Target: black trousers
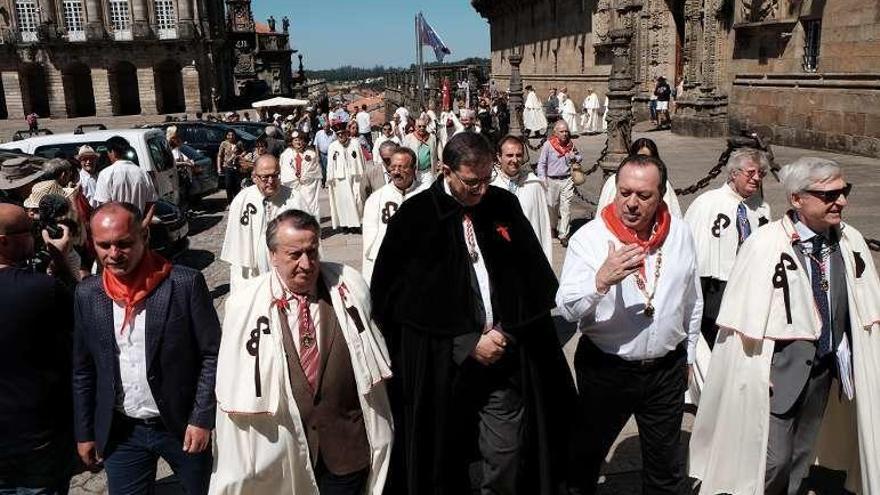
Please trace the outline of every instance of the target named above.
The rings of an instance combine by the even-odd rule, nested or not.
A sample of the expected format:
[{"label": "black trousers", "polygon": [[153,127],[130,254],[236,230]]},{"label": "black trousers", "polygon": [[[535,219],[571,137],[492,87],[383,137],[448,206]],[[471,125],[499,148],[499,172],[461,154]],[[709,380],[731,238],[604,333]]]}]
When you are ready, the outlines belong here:
[{"label": "black trousers", "polygon": [[718,333],[718,328],[716,322],[723,294],[727,282],[708,277],[701,277],[700,281],[702,290],[704,303],[701,324],[701,332],[710,349],[713,349]]},{"label": "black trousers", "polygon": [[319,460],[315,470],[316,481],[321,495],[359,495],[364,494],[369,473],[369,468],[343,475],[335,475],[328,470],[319,455]]},{"label": "black trousers", "polygon": [[683,413],[687,366],[685,344],[680,344],[677,349],[649,364],[628,362],[616,356],[602,352],[585,336],[581,336],[575,356],[575,366],[579,395],[578,409],[580,421],[575,449],[577,472],[582,478],[575,481],[585,495],[596,493],[600,468],[611,446],[632,414],[636,417],[643,463],[642,478],[644,495],[684,493],[684,451],[680,443],[680,433]]},{"label": "black trousers", "polygon": [[228,204],[231,204],[232,201],[241,189],[241,181],[239,172],[236,168],[224,167],[223,171],[224,173],[224,183]]}]

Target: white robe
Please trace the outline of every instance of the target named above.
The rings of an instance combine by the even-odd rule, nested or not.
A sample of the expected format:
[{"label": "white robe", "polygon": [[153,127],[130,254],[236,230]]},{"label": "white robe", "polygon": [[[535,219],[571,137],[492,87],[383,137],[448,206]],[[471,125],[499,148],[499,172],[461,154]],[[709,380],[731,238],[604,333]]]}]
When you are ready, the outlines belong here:
[{"label": "white robe", "polygon": [[527,130],[540,133],[545,133],[548,125],[543,106],[534,91],[529,91],[525,103],[523,113],[523,120],[524,126]]},{"label": "white robe", "polygon": [[[744,199],[726,183],[720,187],[706,192],[697,197],[684,215],[684,219],[691,229],[697,250],[699,276],[712,278],[727,282],[739,249],[739,236],[736,223],[737,207]],[[689,403],[698,404],[710,365],[711,350],[701,335],[698,343],[693,379],[689,385]],[[761,195],[757,193],[745,201],[748,221],[753,234],[763,225],[771,220],[770,208]]]},{"label": "white robe", "polygon": [[363,204],[361,189],[361,184],[365,168],[365,163],[359,142],[352,138],[345,147],[339,141],[335,141],[328,147],[327,176],[327,182],[329,194],[331,215],[331,223],[333,228],[343,227],[356,228],[361,226],[361,220]]},{"label": "white robe", "polygon": [[400,207],[403,202],[426,189],[431,183],[421,183],[415,179],[408,191],[402,192],[392,183],[387,184],[368,197],[364,209],[362,240],[363,252],[362,268],[361,272],[366,282],[370,283],[374,265],[387,229],[387,223]]},{"label": "white robe", "polygon": [[578,113],[574,103],[570,98],[566,98],[561,107],[561,112],[563,120],[565,121],[569,128],[570,133],[573,135],[579,134],[581,132],[578,121]]},{"label": "white robe", "polygon": [[280,184],[279,191],[270,199],[271,211],[266,213],[264,207],[264,197],[255,184],[240,191],[230,205],[225,236],[220,258],[230,264],[230,293],[235,292],[244,280],[256,277],[269,271],[271,267],[268,248],[266,242],[266,230],[269,222],[282,212],[291,209],[307,210],[307,206],[297,192]]},{"label": "white robe", "polygon": [[397,136],[393,135],[390,138],[385,136],[383,133],[380,133],[378,137],[374,140],[374,144],[372,150],[373,163],[384,166],[380,155],[379,150],[381,146],[384,142],[389,141],[393,142],[399,145],[401,141]]},{"label": "white robe", "polygon": [[[251,495],[276,494],[318,495],[307,439],[290,383],[277,310],[272,305],[273,299],[281,295],[280,283],[273,272],[247,282],[246,290],[227,299],[216,377],[217,411],[213,451],[214,463],[209,492],[213,495]],[[389,463],[392,438],[392,417],[384,381],[391,377],[389,355],[383,338],[370,317],[371,309],[369,290],[362,278],[354,269],[340,264],[321,262],[321,276],[329,289],[333,309],[349,352],[371,455],[370,469],[365,494],[380,495],[383,491]],[[360,325],[350,316],[349,311],[359,314]],[[257,376],[260,392],[257,396]]]},{"label": "white robe", "polygon": [[537,177],[534,173],[530,172],[524,177],[510,178],[503,171],[498,171],[497,176],[491,185],[510,191],[510,181],[515,181],[516,186],[515,193],[525,215],[531,225],[548,261],[552,266],[552,242],[549,211],[547,207],[547,195],[543,181]]},{"label": "white robe", "polygon": [[602,132],[602,130],[599,115],[599,110],[600,106],[598,96],[594,93],[589,94],[585,99],[582,106],[585,112],[582,124],[585,132],[594,134]]},{"label": "white robe", "polygon": [[[601,211],[604,207],[613,202],[617,192],[616,183],[616,174],[612,174],[605,182],[601,191],[597,207],[597,211]],[[667,179],[666,188],[666,192],[663,198],[667,205],[671,214],[679,218],[682,218],[681,208],[673,187],[671,183]]]},{"label": "white robe", "polygon": [[[726,288],[717,323],[721,327],[693,429],[690,446],[690,475],[702,480],[701,494],[761,495],[764,491],[770,408],[769,394],[771,363],[776,340],[816,340],[821,332],[821,320],[813,302],[810,277],[797,261],[795,269],[785,270],[784,282],[789,290],[792,325],[788,323],[783,287],[773,287],[776,269],[784,253],[796,261],[791,241],[795,229],[787,215],[753,233],[742,246]],[[847,489],[866,495],[880,493],[880,392],[880,378],[877,373],[880,362],[880,284],[871,254],[861,234],[850,226],[842,223],[840,247],[846,273],[851,336],[852,361],[855,395],[852,402],[840,397],[837,379],[833,382],[817,444],[817,462],[829,468],[847,470]]]},{"label": "white robe", "polygon": [[[309,148],[301,154],[292,148],[287,148],[281,155],[279,160],[281,169],[280,176],[281,183],[297,192],[301,197],[308,213],[313,215],[320,222],[319,198],[321,187],[322,173],[319,159],[314,151]],[[298,155],[302,156],[300,174],[297,178],[295,160]]]}]

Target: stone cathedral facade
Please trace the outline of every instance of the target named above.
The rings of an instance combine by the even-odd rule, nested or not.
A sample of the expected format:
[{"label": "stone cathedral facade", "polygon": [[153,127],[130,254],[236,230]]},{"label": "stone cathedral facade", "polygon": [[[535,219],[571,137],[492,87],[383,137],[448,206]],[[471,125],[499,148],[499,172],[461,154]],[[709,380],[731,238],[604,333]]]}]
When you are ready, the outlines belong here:
[{"label": "stone cathedral facade", "polygon": [[880,157],[880,3],[876,0],[472,0],[472,5],[490,24],[492,77],[505,88],[511,71],[507,58],[514,49],[522,52],[523,85],[533,85],[544,100],[550,87],[566,87],[579,108],[589,86],[604,96],[610,71],[609,29],[624,27],[631,28],[630,54],[635,118],[645,120],[655,77],[664,76],[673,87],[682,82],[676,113],[673,117],[673,132],[690,135],[717,136],[739,133],[743,129],[758,130],[779,144]]},{"label": "stone cathedral facade", "polygon": [[32,112],[51,118],[122,115],[184,113],[236,108],[260,97],[291,94],[293,90],[288,32],[257,32],[248,0],[73,0],[0,0],[0,119],[19,119]]}]

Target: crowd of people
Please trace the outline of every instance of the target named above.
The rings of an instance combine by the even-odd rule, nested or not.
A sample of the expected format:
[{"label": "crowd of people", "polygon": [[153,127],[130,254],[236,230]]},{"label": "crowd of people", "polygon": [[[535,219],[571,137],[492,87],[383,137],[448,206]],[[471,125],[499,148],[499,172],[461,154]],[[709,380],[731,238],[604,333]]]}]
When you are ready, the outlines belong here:
[{"label": "crowd of people", "polygon": [[[64,494],[76,469],[106,470],[110,495],[151,493],[158,457],[165,459],[189,494],[471,494],[476,462],[478,490],[485,494],[588,494],[597,492],[601,464],[630,416],[639,426],[643,493],[687,494],[690,475],[704,494],[801,494],[813,463],[844,471],[847,490],[880,492],[880,430],[874,427],[880,393],[880,280],[862,234],[841,220],[852,188],[838,163],[807,156],[785,166],[780,173],[789,208],[773,218],[762,192],[769,156],[756,148],[732,152],[723,185],[702,194],[683,213],[655,142],[639,138],[603,189],[595,219],[571,234],[572,169],[584,159],[572,137],[571,105],[563,104],[533,167],[522,137],[488,134],[479,110],[426,110],[414,118],[402,107],[374,138],[366,107],[350,113],[341,105],[316,120],[315,132],[277,127],[245,154],[231,132],[217,154],[216,167],[224,173],[230,204],[220,258],[230,265],[229,288],[221,323],[202,273],[169,262],[149,249],[148,226],[156,191],[129,186],[149,182],[149,175],[125,160],[126,142],[107,143],[114,163],[94,177],[89,170],[90,148],[79,149],[80,177],[64,166],[40,170],[26,160],[1,165],[0,187],[22,203],[0,205],[0,317],[0,390],[0,492]],[[71,197],[64,187],[84,196],[77,229],[100,268],[95,276],[72,258],[74,229],[64,222],[56,237],[30,208],[40,193]],[[319,198],[326,187],[332,233],[363,234],[361,271],[323,257]],[[563,354],[552,315],[554,310],[580,332],[572,371]],[[698,406],[688,450],[681,449],[681,428],[686,400]],[[33,257],[36,231],[53,267],[43,272],[23,268]],[[552,269],[553,236],[567,248],[560,277]],[[590,92],[586,128],[597,127],[598,96]],[[535,109],[531,92],[525,111]]]}]

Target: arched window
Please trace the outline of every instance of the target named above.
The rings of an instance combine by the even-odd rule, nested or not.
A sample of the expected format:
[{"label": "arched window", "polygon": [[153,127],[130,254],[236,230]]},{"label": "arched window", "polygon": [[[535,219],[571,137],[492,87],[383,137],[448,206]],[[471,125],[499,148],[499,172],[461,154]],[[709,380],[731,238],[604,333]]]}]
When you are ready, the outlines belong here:
[{"label": "arched window", "polygon": [[36,0],[15,0],[15,6],[18,30],[22,41],[27,42],[34,42],[38,40],[37,32],[40,21],[37,4]]},{"label": "arched window", "polygon": [[155,8],[156,22],[159,39],[173,39],[177,38],[177,18],[174,6],[174,0],[155,0],[154,6]]},{"label": "arched window", "polygon": [[63,0],[62,4],[64,23],[67,33],[69,41],[85,41],[84,16],[84,9],[82,0]]}]

